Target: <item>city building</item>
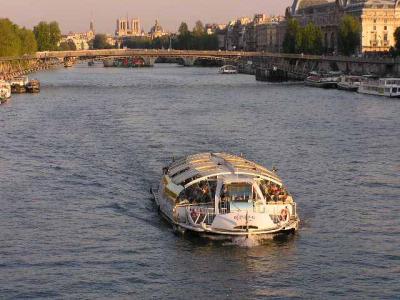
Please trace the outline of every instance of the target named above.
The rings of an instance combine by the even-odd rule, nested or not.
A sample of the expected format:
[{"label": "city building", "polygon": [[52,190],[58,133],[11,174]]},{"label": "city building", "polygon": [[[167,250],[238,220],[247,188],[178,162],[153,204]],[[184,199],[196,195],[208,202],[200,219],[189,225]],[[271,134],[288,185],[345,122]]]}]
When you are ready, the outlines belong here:
[{"label": "city building", "polygon": [[62,36],[59,44],[64,43],[73,43],[75,46],[76,50],[87,50],[90,48],[89,45],[90,41],[94,40],[95,34],[94,23],[92,20],[90,23],[90,27],[89,31],[82,33],[77,33],[71,32],[66,35]]},{"label": "city building", "polygon": [[205,30],[208,35],[211,35],[217,33],[217,32],[225,29],[227,25],[225,24],[217,24],[213,23],[215,24],[206,24],[205,26]]},{"label": "city building", "polygon": [[246,26],[245,37],[244,36],[245,41],[245,45],[243,50],[248,51],[256,51],[259,49],[258,42],[260,32],[259,31],[260,26],[266,25],[267,24],[271,22],[272,18],[264,14],[256,14],[251,22]]},{"label": "city building", "polygon": [[238,18],[240,19],[230,21],[228,25],[227,25],[225,41],[225,45],[224,49],[227,50],[244,50],[246,47],[246,35],[247,25],[249,25],[252,21],[251,19],[247,17],[242,17],[244,18]]},{"label": "city building", "polygon": [[286,29],[285,16],[268,16],[264,14],[257,14],[251,19],[246,17],[230,21],[225,28],[216,30],[219,44],[219,49],[224,50],[262,51],[279,52],[282,50],[282,43]]},{"label": "city building", "polygon": [[151,39],[153,39],[158,38],[163,36],[168,35],[168,33],[164,31],[161,25],[160,26],[158,19],[157,21],[156,19],[155,24],[150,30],[149,35]]},{"label": "city building", "polygon": [[118,37],[142,36],[143,35],[140,24],[140,20],[136,18],[132,19],[125,18],[121,18],[116,20],[116,27],[115,36]]},{"label": "city building", "polygon": [[282,52],[282,45],[286,30],[286,26],[285,17],[281,16],[271,16],[268,20],[268,22],[263,23],[259,24],[255,27],[256,45],[256,51],[275,52]]},{"label": "city building", "polygon": [[338,48],[338,35],[341,18],[346,14],[352,15],[359,19],[362,30],[360,38],[360,47],[359,52],[381,52],[388,51],[395,43],[393,34],[396,28],[400,26],[400,0],[299,0],[294,0],[292,7],[287,10],[289,16],[297,19],[304,27],[307,23],[311,22],[320,27],[323,33],[323,43],[327,52],[337,52]]}]

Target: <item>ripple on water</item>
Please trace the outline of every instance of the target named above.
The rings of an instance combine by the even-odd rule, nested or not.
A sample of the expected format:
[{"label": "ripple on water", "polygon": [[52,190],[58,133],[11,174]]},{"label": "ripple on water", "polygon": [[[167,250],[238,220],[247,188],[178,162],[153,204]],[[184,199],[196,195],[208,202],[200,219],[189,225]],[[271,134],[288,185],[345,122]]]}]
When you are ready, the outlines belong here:
[{"label": "ripple on water", "polygon": [[[350,93],[314,89],[295,84],[269,84],[256,82],[252,76],[219,76],[214,68],[182,68],[171,65],[158,65],[150,69],[124,69],[88,68],[82,65],[68,70],[61,69],[37,74],[44,86],[40,95],[21,95],[0,108],[0,171],[0,274],[8,274],[0,279],[0,294],[6,298],[132,298],[144,299],[231,298],[235,299],[294,298],[396,298],[400,293],[397,282],[399,271],[400,227],[398,203],[399,188],[398,179],[400,144],[398,137],[400,102]],[[296,199],[302,222],[300,233],[291,238],[277,240],[239,239],[232,243],[201,240],[175,234],[157,213],[148,193],[150,187],[158,182],[162,167],[169,159],[201,151],[226,151],[246,156],[270,168],[274,165]]]}]

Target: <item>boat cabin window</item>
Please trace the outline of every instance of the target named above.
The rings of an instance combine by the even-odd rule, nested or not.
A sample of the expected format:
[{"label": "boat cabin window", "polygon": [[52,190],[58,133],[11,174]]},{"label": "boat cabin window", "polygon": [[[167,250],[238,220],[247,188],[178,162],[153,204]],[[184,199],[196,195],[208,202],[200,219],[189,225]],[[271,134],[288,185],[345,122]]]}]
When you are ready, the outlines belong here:
[{"label": "boat cabin window", "polygon": [[246,202],[253,198],[253,196],[252,185],[247,183],[235,183],[227,185],[223,185],[220,196],[223,201],[246,201]]},{"label": "boat cabin window", "polygon": [[397,93],[398,88],[397,90],[397,88],[393,88],[392,91],[393,93]]},{"label": "boat cabin window", "polygon": [[217,181],[215,180],[206,180],[195,184],[187,188],[181,192],[178,198],[178,203],[183,204],[200,204],[213,203],[216,191]]},{"label": "boat cabin window", "polygon": [[288,197],[288,193],[285,188],[274,183],[266,180],[262,180],[260,183],[260,188],[267,202],[275,201],[281,201],[285,202]]},{"label": "boat cabin window", "polygon": [[256,191],[254,189],[252,184],[246,183],[233,183],[229,184],[224,184],[221,189],[220,196],[221,200],[219,204],[219,208],[221,213],[227,213],[236,211],[251,210],[253,209],[253,201],[259,198]]}]

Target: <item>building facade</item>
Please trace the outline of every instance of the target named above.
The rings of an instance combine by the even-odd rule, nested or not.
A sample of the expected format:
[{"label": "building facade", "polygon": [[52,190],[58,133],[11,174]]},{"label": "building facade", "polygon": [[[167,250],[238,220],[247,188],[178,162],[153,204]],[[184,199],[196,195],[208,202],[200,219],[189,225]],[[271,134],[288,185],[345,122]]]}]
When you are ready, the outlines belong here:
[{"label": "building facade", "polygon": [[152,39],[158,38],[163,36],[168,35],[168,33],[164,31],[161,25],[160,25],[158,20],[156,20],[155,23],[155,25],[150,29],[149,36]]},{"label": "building facade", "polygon": [[247,46],[246,32],[251,24],[252,20],[248,17],[244,17],[236,20],[233,20],[229,22],[226,29],[225,44],[225,50],[244,50]]},{"label": "building facade", "polygon": [[81,33],[77,33],[71,32],[66,35],[62,36],[59,44],[68,42],[72,42],[75,46],[76,50],[87,50],[90,48],[89,43],[94,39],[95,35],[94,23],[92,20],[90,23],[90,27],[89,31]]},{"label": "building facade", "polygon": [[370,1],[350,1],[346,8],[346,13],[357,16],[361,21],[362,28],[361,41],[362,52],[380,52],[387,51],[395,45],[394,32],[400,25],[400,1],[381,0],[377,1],[368,0]]},{"label": "building facade", "polygon": [[256,51],[275,52],[282,52],[282,47],[283,41],[286,30],[286,24],[284,16],[274,16],[270,17],[267,23],[256,25]]},{"label": "building facade", "polygon": [[338,49],[338,37],[340,22],[341,18],[346,14],[351,15],[359,19],[361,25],[360,46],[359,52],[385,52],[395,45],[394,32],[400,25],[400,9],[399,0],[294,0],[292,7],[287,10],[289,16],[298,20],[301,25],[305,26],[307,23],[312,22],[316,25],[321,28],[324,37],[323,41],[326,51],[336,53]]},{"label": "building facade", "polygon": [[136,18],[136,19],[121,18],[116,20],[116,27],[115,36],[118,37],[141,36],[142,32],[140,24],[140,20]]}]

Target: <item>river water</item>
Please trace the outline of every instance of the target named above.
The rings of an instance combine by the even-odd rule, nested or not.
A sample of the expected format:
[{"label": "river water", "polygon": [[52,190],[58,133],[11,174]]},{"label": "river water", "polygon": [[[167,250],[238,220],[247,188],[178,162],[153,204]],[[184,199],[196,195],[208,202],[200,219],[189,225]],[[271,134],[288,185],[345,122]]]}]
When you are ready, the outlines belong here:
[{"label": "river water", "polygon": [[[256,82],[253,76],[243,75],[228,76],[218,75],[216,68],[185,68],[173,65],[158,65],[149,69],[114,69],[81,65],[73,68],[48,71],[34,75],[43,82],[40,95],[15,95],[7,104],[0,106],[0,298],[32,298],[233,299],[295,299],[326,298],[363,299],[367,298],[394,299],[400,295],[400,101],[333,90],[322,90],[295,84],[273,84]],[[288,239],[258,243],[214,243],[175,235],[167,224],[158,217],[148,189],[159,181],[162,166],[172,158],[202,151],[226,151],[237,154],[241,153],[269,168],[275,166],[297,202],[302,223],[298,234]]]}]

